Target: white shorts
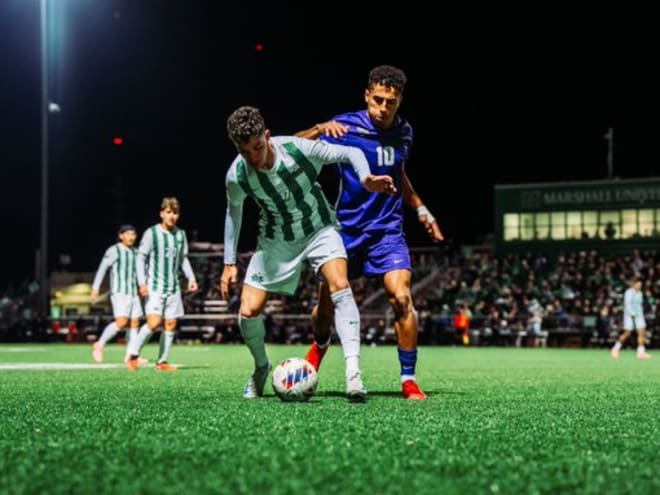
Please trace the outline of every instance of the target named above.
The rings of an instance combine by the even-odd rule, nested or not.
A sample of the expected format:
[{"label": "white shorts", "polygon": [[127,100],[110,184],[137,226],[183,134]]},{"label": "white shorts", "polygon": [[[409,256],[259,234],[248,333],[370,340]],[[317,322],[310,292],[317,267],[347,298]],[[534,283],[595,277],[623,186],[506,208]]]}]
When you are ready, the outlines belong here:
[{"label": "white shorts", "polygon": [[334,227],[329,226],[322,229],[307,241],[293,242],[285,242],[280,240],[260,239],[257,248],[251,258],[247,268],[244,283],[250,286],[272,293],[277,293],[287,295],[293,295],[297,287],[301,272],[303,262],[307,261],[316,274],[324,263],[330,260],[338,258],[348,258],[339,232]]},{"label": "white shorts", "polygon": [[142,317],[144,315],[141,300],[139,296],[133,296],[121,294],[111,294],[111,300],[114,318],[123,317],[127,317],[131,319]]},{"label": "white shorts", "polygon": [[646,324],[644,316],[640,316],[635,318],[634,323],[631,315],[624,315],[623,322],[623,329],[626,331],[631,331],[639,329],[642,330],[646,329]]},{"label": "white shorts", "polygon": [[184,315],[183,304],[181,293],[166,295],[154,292],[149,292],[145,306],[145,312],[147,316],[152,315],[158,315],[167,320],[170,319],[175,319]]}]

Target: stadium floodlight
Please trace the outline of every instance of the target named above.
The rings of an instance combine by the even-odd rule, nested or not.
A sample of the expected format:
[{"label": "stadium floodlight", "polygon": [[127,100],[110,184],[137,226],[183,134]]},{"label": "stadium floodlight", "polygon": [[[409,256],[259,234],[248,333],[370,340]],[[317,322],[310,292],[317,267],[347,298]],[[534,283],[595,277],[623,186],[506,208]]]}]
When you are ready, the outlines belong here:
[{"label": "stadium floodlight", "polygon": [[47,0],[40,0],[41,61],[41,203],[39,260],[37,274],[39,286],[39,302],[38,309],[43,315],[48,316],[49,300],[48,259],[48,117],[50,104],[48,96],[48,29]]}]

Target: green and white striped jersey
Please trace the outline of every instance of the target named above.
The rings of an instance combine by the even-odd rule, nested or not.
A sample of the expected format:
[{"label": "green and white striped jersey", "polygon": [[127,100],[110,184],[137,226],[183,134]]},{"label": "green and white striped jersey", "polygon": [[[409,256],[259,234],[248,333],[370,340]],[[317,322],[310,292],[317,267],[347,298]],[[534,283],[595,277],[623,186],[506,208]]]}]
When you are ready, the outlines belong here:
[{"label": "green and white striped jersey", "polygon": [[113,294],[120,294],[133,296],[137,295],[136,260],[137,250],[133,247],[129,248],[121,243],[116,243],[107,249],[98,268],[92,285],[92,289],[99,290],[106,273],[110,268],[110,292]]},{"label": "green and white striped jersey", "polygon": [[138,250],[137,263],[137,279],[139,285],[147,285],[150,292],[154,292],[164,295],[180,293],[179,270],[182,269],[187,279],[195,278],[188,257],[188,241],[184,230],[176,227],[172,233],[163,228],[159,223],[144,231]]},{"label": "green and white striped jersey", "polygon": [[225,245],[224,261],[227,265],[235,263],[242,218],[243,203],[247,197],[253,197],[260,209],[258,224],[260,237],[288,242],[305,241],[325,226],[334,225],[339,228],[335,213],[316,180],[323,165],[351,162],[361,180],[370,173],[368,163],[362,151],[358,148],[327,143],[319,140],[312,140],[289,136],[280,136],[270,138],[275,150],[275,165],[269,170],[256,170],[249,166],[240,154],[233,161],[226,175],[227,210],[224,235]]}]

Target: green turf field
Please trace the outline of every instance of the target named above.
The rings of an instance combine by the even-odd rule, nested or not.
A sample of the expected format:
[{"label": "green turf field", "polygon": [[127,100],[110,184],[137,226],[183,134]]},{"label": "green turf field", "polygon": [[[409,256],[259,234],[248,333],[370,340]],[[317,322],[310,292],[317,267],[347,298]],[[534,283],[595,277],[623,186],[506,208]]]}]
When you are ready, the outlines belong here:
[{"label": "green turf field", "polygon": [[[660,352],[645,362],[637,360],[629,349],[616,362],[603,350],[421,347],[416,375],[430,398],[423,402],[407,402],[399,397],[398,366],[395,347],[362,348],[362,368],[370,399],[364,404],[350,404],[344,397],[343,365],[339,346],[333,346],[322,366],[317,394],[307,403],[281,403],[268,386],[266,398],[248,401],[240,397],[252,364],[247,349],[240,345],[174,345],[170,362],[182,365],[177,373],[161,373],[145,367],[132,374],[117,364],[123,356],[124,346],[111,345],[106,352],[107,367],[97,365],[78,369],[8,369],[10,364],[47,364],[91,365],[90,345],[1,345],[0,355],[0,494],[167,493],[376,494],[643,494],[660,493],[657,456],[660,452]],[[304,355],[304,347],[274,346],[268,349],[273,360]],[[154,360],[158,348],[151,344],[142,355]]]}]

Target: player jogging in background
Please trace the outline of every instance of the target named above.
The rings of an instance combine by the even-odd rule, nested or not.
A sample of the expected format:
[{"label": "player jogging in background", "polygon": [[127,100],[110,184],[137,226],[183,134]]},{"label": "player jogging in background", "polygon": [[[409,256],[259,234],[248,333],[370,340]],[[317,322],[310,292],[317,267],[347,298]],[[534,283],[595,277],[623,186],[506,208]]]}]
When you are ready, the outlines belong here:
[{"label": "player jogging in background", "polygon": [[371,175],[364,155],[359,149],[289,136],[272,137],[259,110],[253,107],[243,106],[235,110],[227,119],[227,131],[239,154],[228,169],[225,180],[227,201],[224,235],[224,268],[221,277],[221,295],[228,300],[230,285],[237,282],[236,256],[242,221],[244,201],[251,196],[260,207],[257,246],[249,262],[240,296],[239,323],[241,334],[253,358],[255,368],[243,391],[243,398],[253,399],[261,396],[271,367],[265,348],[265,327],[262,313],[270,293],[293,295],[298,285],[303,262],[307,262],[316,273],[321,273],[328,282],[328,295],[331,302],[331,311],[345,358],[346,394],[349,401],[364,401],[367,393],[362,381],[359,364],[360,348],[360,314],[347,278],[346,253],[338,232],[335,214],[316,180],[323,166],[338,161],[351,163],[361,187],[390,194],[395,193],[390,176]]},{"label": "player jogging in background", "polygon": [[629,286],[624,293],[623,304],[623,332],[619,337],[610,351],[612,358],[618,358],[622,346],[630,336],[632,331],[636,331],[637,337],[637,358],[642,360],[649,359],[650,355],[646,352],[645,345],[645,335],[646,323],[643,308],[643,296],[641,290],[642,280],[637,277],[633,277],[630,281]]},{"label": "player jogging in background", "polygon": [[[411,260],[403,228],[403,204],[416,210],[419,220],[433,242],[441,242],[444,237],[434,217],[414,189],[405,171],[405,166],[413,140],[412,126],[398,113],[407,79],[403,71],[393,66],[380,65],[370,71],[364,95],[366,110],[338,115],[331,120],[295,134],[303,137],[361,148],[367,158],[372,174],[387,174],[392,177],[398,193],[393,196],[378,195],[360,188],[355,171],[341,162],[339,167],[341,182],[336,205],[337,217],[341,225],[341,235],[348,254],[349,280],[364,276],[380,278],[395,316],[394,325],[397,338],[402,392],[404,399],[421,400],[426,398],[416,381],[418,318],[413,302],[411,290]],[[332,308],[328,295],[327,282],[321,281],[319,304],[311,311],[315,340],[305,357],[318,368],[329,345]]]},{"label": "player jogging in background", "polygon": [[[108,270],[110,270],[110,296],[114,320],[105,327],[100,337],[93,345],[92,356],[95,362],[103,363],[105,345],[128,326],[125,361],[129,360],[129,343],[136,337],[139,324],[139,318],[143,316],[142,304],[138,294],[136,272],[136,250],[134,246],[137,235],[136,229],[131,225],[125,224],[118,227],[118,242],[107,248],[99,266],[92,284],[91,296],[94,303],[98,298],[101,285]],[[141,364],[147,363],[144,359]]]},{"label": "player jogging in background", "polygon": [[145,310],[147,321],[140,329],[136,339],[131,343],[129,359],[126,366],[133,372],[137,367],[139,354],[143,346],[150,338],[153,332],[164,322],[163,329],[160,338],[160,347],[155,369],[162,371],[176,371],[176,367],[169,364],[167,360],[174,338],[177,320],[184,312],[178,271],[182,270],[188,282],[187,288],[190,292],[197,290],[197,283],[188,256],[188,241],[184,230],[176,226],[181,212],[179,201],[173,197],[164,197],[161,203],[160,212],[161,222],[149,228],[144,232],[138,249],[137,264],[137,276],[140,296],[146,297]]}]

